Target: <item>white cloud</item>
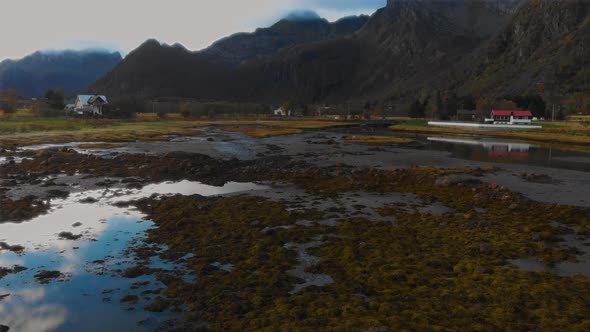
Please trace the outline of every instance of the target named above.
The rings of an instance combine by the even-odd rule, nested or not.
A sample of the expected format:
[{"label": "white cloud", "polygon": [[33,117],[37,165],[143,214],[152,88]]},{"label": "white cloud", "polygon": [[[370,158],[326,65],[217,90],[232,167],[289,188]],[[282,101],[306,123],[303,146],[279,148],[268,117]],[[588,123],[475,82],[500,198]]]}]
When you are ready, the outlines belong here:
[{"label": "white cloud", "polygon": [[128,52],[149,38],[155,38],[163,42],[170,43],[180,42],[190,49],[200,49],[209,45],[218,38],[242,31],[251,31],[258,27],[267,26],[284,13],[296,8],[309,8],[317,11],[331,20],[347,15],[366,11],[360,6],[348,9],[335,4],[331,7],[323,3],[314,7],[314,0],[169,0],[165,1],[149,0],[103,0],[99,2],[92,0],[54,0],[50,1],[28,0],[11,1],[7,0],[0,0],[0,10],[3,14],[0,24],[0,39],[2,43],[0,50],[0,59],[9,58],[18,58],[37,50],[70,48],[77,49],[92,47],[113,49]]}]

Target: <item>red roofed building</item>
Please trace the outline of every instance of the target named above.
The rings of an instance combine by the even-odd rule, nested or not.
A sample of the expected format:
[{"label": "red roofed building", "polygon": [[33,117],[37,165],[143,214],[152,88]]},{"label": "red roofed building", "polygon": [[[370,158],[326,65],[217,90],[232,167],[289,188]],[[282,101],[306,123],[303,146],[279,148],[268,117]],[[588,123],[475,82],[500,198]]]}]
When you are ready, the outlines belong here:
[{"label": "red roofed building", "polygon": [[530,111],[526,110],[492,110],[491,114],[491,118],[486,118],[485,121],[487,123],[500,124],[531,125],[533,115]]}]

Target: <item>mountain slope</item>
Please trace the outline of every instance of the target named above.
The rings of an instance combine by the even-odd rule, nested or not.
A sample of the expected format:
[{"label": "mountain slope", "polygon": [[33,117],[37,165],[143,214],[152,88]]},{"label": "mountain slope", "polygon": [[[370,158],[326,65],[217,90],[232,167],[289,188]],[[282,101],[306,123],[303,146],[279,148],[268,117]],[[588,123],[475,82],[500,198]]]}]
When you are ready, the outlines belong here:
[{"label": "mountain slope", "polygon": [[333,23],[313,17],[302,19],[292,17],[281,20],[269,28],[259,29],[253,33],[237,34],[221,40],[204,50],[197,52],[191,52],[179,46],[162,45],[154,40],[147,41],[131,53],[109,73],[95,82],[90,88],[91,92],[112,95],[171,96],[190,97],[208,100],[224,99],[229,100],[242,100],[248,96],[248,90],[256,79],[245,75],[246,70],[241,68],[247,61],[256,61],[270,57],[281,50],[315,41],[336,39],[357,30],[367,22],[368,16],[357,16],[345,18]]},{"label": "mountain slope", "polygon": [[462,89],[473,93],[492,92],[498,95],[533,93],[543,90],[542,86],[555,91],[544,91],[548,93],[561,94],[584,90],[588,92],[590,80],[590,14],[590,3],[586,1],[548,0],[527,1],[514,16],[509,24],[474,55],[479,65],[472,70],[471,77],[462,84]]},{"label": "mountain slope", "polygon": [[42,96],[49,88],[62,87],[69,94],[80,92],[110,70],[121,60],[121,56],[118,52],[112,53],[100,51],[65,51],[61,52],[37,52],[18,60],[7,60],[0,62],[0,89],[16,89],[19,94],[30,96]]},{"label": "mountain slope", "polygon": [[259,89],[250,93],[249,98],[279,96],[311,101],[327,101],[336,102],[366,98],[383,98],[395,94],[407,94],[452,68],[464,55],[477,47],[492,32],[483,28],[475,30],[471,25],[456,23],[468,20],[451,13],[461,12],[478,21],[488,21],[501,26],[507,19],[509,13],[482,6],[474,7],[469,2],[460,0],[444,2],[434,1],[396,0],[388,2],[388,6],[376,12],[362,29],[353,35],[340,39],[298,46],[279,53],[266,63],[250,63],[249,75],[259,77]]},{"label": "mountain slope", "polygon": [[334,38],[349,34],[361,28],[368,20],[368,16],[355,16],[344,18],[336,22],[331,23],[324,19],[307,16],[303,19],[297,15],[292,15],[267,28],[258,29],[252,33],[240,33],[221,39],[200,53],[213,57],[219,61],[231,65],[239,65],[245,61],[270,55],[283,48],[305,43]]},{"label": "mountain slope", "polygon": [[[207,50],[196,52],[162,46],[153,41],[152,50],[141,47],[92,87],[94,92],[151,96],[172,95],[210,100],[261,101],[277,103],[286,100],[339,103],[348,101],[385,100],[401,106],[414,98],[432,96],[440,90],[454,91],[460,94],[502,96],[506,94],[525,94],[537,89],[540,83],[551,82],[562,92],[587,91],[590,81],[589,56],[590,34],[589,3],[583,0],[446,0],[389,0],[386,7],[379,10],[357,30],[356,25],[337,36],[332,32],[336,25],[316,20],[293,22],[282,21],[267,30],[260,30],[252,34],[236,35],[220,41]],[[322,31],[320,40],[308,39],[308,31]]]}]

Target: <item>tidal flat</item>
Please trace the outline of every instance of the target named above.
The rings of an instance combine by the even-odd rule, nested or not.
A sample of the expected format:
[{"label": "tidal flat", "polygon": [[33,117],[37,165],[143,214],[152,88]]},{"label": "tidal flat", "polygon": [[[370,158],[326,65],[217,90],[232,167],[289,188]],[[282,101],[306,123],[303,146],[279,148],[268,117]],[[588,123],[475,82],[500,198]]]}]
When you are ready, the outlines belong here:
[{"label": "tidal flat", "polygon": [[299,127],[292,135],[247,137],[247,131],[208,126],[189,136],[175,135],[161,141],[97,141],[87,147],[75,141],[45,146],[11,145],[0,151],[0,322],[14,331],[54,331],[251,330],[335,331],[464,330],[589,330],[590,278],[590,175],[583,165],[585,156],[561,155],[580,165],[573,168],[527,162],[520,153],[514,160],[457,157],[453,151],[429,150],[418,137],[409,146],[396,139],[356,142],[337,129]]}]

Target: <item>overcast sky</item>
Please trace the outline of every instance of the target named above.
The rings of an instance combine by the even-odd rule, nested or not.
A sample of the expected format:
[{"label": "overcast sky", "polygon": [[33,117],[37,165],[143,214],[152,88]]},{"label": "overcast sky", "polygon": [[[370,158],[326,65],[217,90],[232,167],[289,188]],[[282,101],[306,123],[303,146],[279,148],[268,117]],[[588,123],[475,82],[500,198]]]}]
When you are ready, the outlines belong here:
[{"label": "overcast sky", "polygon": [[385,6],[386,0],[142,0],[20,0],[16,1],[0,0],[0,10],[2,14],[0,21],[0,60],[7,58],[19,58],[38,50],[47,50],[101,48],[120,51],[124,54],[130,51],[149,38],[155,38],[163,42],[171,44],[178,42],[193,50],[197,50],[206,47],[219,38],[241,31],[252,31],[258,27],[267,27],[293,10],[310,9],[331,21],[354,14],[371,14],[377,9]]}]

